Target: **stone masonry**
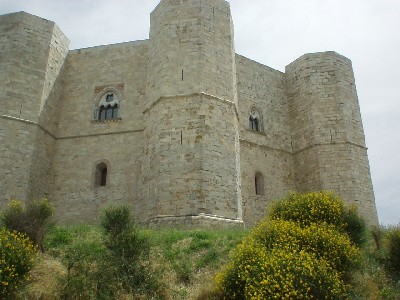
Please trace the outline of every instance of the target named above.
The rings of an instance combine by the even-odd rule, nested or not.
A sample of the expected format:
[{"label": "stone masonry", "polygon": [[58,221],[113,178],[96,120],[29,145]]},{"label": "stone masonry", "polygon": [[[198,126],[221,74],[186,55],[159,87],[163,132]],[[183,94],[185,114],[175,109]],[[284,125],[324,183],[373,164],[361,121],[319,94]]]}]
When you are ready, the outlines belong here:
[{"label": "stone masonry", "polygon": [[284,197],[290,190],[301,192],[327,190],[337,193],[350,205],[355,204],[371,225],[378,223],[366,147],[354,77],[350,60],[334,52],[306,54],[288,65],[284,74],[235,53],[233,27],[229,3],[222,0],[162,0],[151,14],[150,39],[69,51],[69,41],[55,23],[23,12],[0,15],[0,205],[3,209],[10,199],[30,200],[47,197],[55,204],[57,221],[66,224],[76,222],[89,223],[97,221],[100,208],[112,203],[131,205],[137,221],[157,225],[215,225],[244,224],[251,226],[265,214],[265,209],[271,201]]}]

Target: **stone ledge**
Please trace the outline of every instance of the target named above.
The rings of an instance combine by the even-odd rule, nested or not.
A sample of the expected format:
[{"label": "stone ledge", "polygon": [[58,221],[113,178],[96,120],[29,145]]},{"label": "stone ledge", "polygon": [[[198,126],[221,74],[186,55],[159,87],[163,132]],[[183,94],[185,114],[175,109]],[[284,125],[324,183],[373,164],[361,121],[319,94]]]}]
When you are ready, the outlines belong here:
[{"label": "stone ledge", "polygon": [[211,228],[216,226],[219,228],[224,228],[237,226],[244,227],[244,223],[243,220],[226,218],[218,216],[201,213],[196,215],[170,216],[158,216],[140,224],[152,228],[172,227],[199,228]]},{"label": "stone ledge", "polygon": [[90,123],[93,124],[99,124],[114,123],[119,122],[123,119],[119,118],[112,118],[114,119],[98,120],[91,120]]}]

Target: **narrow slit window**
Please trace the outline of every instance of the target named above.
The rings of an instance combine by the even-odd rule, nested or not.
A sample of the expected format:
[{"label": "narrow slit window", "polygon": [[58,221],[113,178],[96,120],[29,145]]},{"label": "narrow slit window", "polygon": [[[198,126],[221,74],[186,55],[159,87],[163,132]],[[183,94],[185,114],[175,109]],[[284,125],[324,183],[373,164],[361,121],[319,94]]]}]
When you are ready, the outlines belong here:
[{"label": "narrow slit window", "polygon": [[101,170],[100,186],[106,186],[107,178],[107,169],[106,167]]},{"label": "narrow slit window", "polygon": [[263,196],[264,194],[264,177],[261,172],[257,172],[255,175],[255,180],[254,178],[255,186],[255,194],[258,195]]},{"label": "narrow slit window", "polygon": [[95,177],[95,186],[106,186],[107,184],[107,179],[108,169],[106,164],[105,163],[101,163],[96,166]]},{"label": "narrow slit window", "polygon": [[257,108],[253,107],[254,108],[251,108],[249,115],[249,129],[260,132],[264,131],[263,130],[261,113],[260,112]]}]

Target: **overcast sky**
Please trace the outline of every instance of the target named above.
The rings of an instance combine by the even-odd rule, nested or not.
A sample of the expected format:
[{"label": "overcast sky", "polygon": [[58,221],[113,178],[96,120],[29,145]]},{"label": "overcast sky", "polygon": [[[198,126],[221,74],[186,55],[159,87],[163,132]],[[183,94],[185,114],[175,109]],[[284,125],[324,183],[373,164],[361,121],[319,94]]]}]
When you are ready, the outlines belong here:
[{"label": "overcast sky", "polygon": [[[351,59],[353,63],[365,132],[380,224],[400,224],[400,105],[399,101],[400,89],[400,77],[396,71],[400,66],[400,0],[230,0],[235,29],[235,52],[283,72],[286,65],[305,53],[333,50]],[[0,0],[0,14],[24,10],[30,13],[56,22],[70,40],[72,49],[144,39],[148,39],[149,25],[149,15],[160,0]]]}]

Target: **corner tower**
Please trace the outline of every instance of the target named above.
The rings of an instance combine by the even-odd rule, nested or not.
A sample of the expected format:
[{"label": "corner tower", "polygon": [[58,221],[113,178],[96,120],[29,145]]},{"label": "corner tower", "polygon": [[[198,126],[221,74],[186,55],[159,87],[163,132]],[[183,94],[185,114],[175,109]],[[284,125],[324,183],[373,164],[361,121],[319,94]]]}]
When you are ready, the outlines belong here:
[{"label": "corner tower", "polygon": [[50,196],[51,190],[51,166],[55,141],[56,112],[60,90],[59,86],[61,70],[68,52],[69,41],[55,24],[56,23],[22,12],[0,16],[0,158],[0,208],[10,199],[29,200]]},{"label": "corner tower", "polygon": [[304,55],[286,67],[286,80],[292,133],[296,188],[300,192],[323,190],[329,190],[337,193],[350,204],[356,204],[361,214],[373,225],[378,225],[378,221],[364,135],[351,60],[334,52],[325,52]]},{"label": "corner tower", "polygon": [[151,219],[153,223],[166,221],[178,224],[215,221],[240,223],[242,219],[239,156],[239,148],[235,56],[233,41],[233,28],[229,4],[222,0],[162,0],[151,14],[151,21],[147,83],[147,101],[144,112],[145,128],[145,136],[147,144],[143,166],[143,183],[141,211],[148,212],[142,219]]}]

